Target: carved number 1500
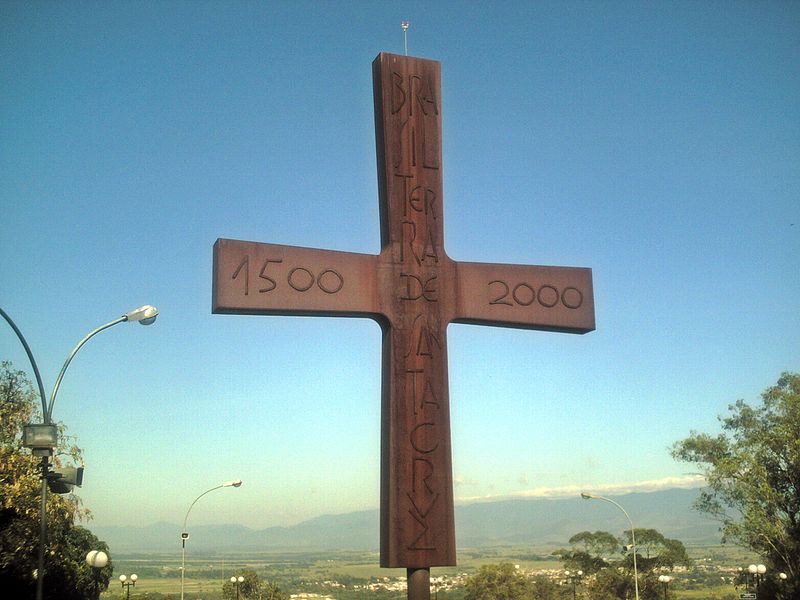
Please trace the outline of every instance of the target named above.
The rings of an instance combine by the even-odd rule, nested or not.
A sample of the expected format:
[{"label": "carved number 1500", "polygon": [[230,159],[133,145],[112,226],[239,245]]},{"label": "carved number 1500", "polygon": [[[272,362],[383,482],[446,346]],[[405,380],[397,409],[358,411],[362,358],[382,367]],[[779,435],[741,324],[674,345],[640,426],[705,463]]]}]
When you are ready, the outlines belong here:
[{"label": "carved number 1500", "polygon": [[[299,292],[305,292],[315,286],[327,294],[334,294],[340,291],[344,285],[344,279],[342,275],[333,269],[325,268],[317,275],[310,269],[301,266],[297,266],[290,269],[287,274],[286,281],[291,288]],[[266,286],[258,289],[258,293],[267,293],[277,288],[278,282],[265,273],[270,263],[282,263],[283,259],[265,259],[258,276]],[[232,275],[231,279],[237,279],[241,273],[244,280],[244,294],[249,295],[250,280],[249,273],[249,256],[245,255]]]}]

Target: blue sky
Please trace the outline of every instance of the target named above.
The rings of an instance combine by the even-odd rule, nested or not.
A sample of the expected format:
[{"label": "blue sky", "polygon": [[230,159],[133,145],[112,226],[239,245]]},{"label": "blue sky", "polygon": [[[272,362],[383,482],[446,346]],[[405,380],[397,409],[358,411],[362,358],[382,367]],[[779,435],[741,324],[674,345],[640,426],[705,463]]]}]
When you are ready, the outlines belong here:
[{"label": "blue sky", "polygon": [[[592,267],[598,330],[583,336],[461,325],[448,328],[455,495],[458,500],[528,494],[647,489],[684,482],[691,469],[670,459],[668,448],[692,430],[716,431],[718,416],[738,397],[752,401],[785,370],[800,370],[800,5],[793,2],[496,2],[118,2],[32,3],[0,3],[0,304],[22,329],[37,358],[48,391],[71,348],[90,330],[145,302],[162,312],[152,328],[124,323],[100,334],[82,349],[64,379],[54,411],[85,449],[86,475],[81,495],[99,525],[180,522],[193,498],[216,484],[239,476],[244,486],[208,495],[193,509],[191,523],[237,523],[253,527],[288,525],[320,514],[378,507],[381,331],[373,321],[358,319],[220,316],[210,314],[212,243],[221,237],[377,254],[380,250],[371,73],[371,62],[380,51],[403,53],[402,19],[410,19],[409,54],[442,61],[445,246],[455,260]],[[0,354],[30,373],[22,348],[6,325]]]}]

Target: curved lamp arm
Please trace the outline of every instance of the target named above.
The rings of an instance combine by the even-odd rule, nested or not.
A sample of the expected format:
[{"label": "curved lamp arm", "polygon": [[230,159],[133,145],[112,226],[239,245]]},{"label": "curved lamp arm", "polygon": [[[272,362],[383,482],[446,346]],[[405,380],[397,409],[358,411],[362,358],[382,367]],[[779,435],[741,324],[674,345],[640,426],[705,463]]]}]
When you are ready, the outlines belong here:
[{"label": "curved lamp arm", "polygon": [[212,491],[225,487],[240,487],[242,484],[242,480],[239,479],[227,482],[211,488],[207,490],[201,494],[192,502],[187,511],[184,519],[182,532],[186,532],[186,526],[189,514],[192,508],[198,500],[204,496]]},{"label": "curved lamp arm", "polygon": [[76,345],[67,358],[59,374],[54,386],[50,401],[44,416],[45,423],[49,423],[51,420],[53,408],[62,379],[69,365],[74,357],[84,344],[96,334],[119,323],[127,321],[137,321],[144,325],[148,325],[153,323],[158,315],[158,310],[154,307],[145,305],[95,329],[88,334]]},{"label": "curved lamp arm", "polygon": [[68,356],[56,380],[45,416],[45,422],[50,423],[54,404],[61,382],[66,371],[73,358],[84,344],[92,337],[101,331],[126,320],[124,316],[97,328],[84,337],[75,347]]},{"label": "curved lamp arm", "polygon": [[54,402],[62,379],[72,359],[82,346],[93,336],[103,330],[124,321],[137,321],[144,325],[152,324],[158,315],[158,311],[154,306],[145,305],[128,313],[117,319],[94,330],[82,339],[72,351],[65,362],[55,384],[49,405],[47,403],[42,380],[38,367],[27,342],[19,329],[7,313],[0,307],[0,313],[12,328],[22,344],[32,366],[37,383],[42,406],[43,420],[45,424],[50,424]]},{"label": "curved lamp arm", "polygon": [[[46,395],[38,367],[31,351],[24,337],[8,314],[0,307],[0,314],[2,315],[12,328],[21,342],[25,350],[33,369],[37,383],[42,407],[43,416],[46,418],[47,414]],[[49,419],[45,419],[45,423],[49,423]]]}]

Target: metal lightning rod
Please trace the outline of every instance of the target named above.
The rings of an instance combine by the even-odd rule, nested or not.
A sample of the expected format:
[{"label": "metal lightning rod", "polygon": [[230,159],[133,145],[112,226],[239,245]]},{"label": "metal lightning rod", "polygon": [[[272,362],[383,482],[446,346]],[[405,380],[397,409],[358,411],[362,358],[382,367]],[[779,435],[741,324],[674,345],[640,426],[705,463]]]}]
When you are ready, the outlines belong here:
[{"label": "metal lightning rod", "polygon": [[407,35],[407,31],[410,26],[410,22],[404,19],[401,23],[401,27],[403,30],[404,44],[404,48],[405,56],[408,56]]}]

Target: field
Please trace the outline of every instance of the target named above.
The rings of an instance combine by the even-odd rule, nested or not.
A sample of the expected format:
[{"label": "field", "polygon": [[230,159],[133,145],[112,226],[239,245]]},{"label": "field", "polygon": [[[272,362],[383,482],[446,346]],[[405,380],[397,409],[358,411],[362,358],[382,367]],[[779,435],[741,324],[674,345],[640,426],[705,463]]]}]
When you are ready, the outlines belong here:
[{"label": "field", "polygon": [[[184,583],[186,600],[213,600],[222,598],[222,585],[244,569],[253,569],[260,577],[276,584],[285,592],[295,594],[306,593],[341,600],[406,598],[400,583],[405,577],[405,569],[381,569],[378,565],[378,554],[371,552],[343,552],[321,554],[266,554],[255,556],[216,555],[187,557],[187,575]],[[675,583],[670,585],[669,596],[673,600],[708,599],[725,600],[736,597],[729,575],[736,568],[753,562],[755,558],[740,549],[722,546],[689,547],[695,567],[687,573],[675,573]],[[475,572],[484,564],[511,562],[525,571],[556,575],[564,566],[551,555],[554,548],[517,548],[504,547],[485,549],[460,549],[458,567],[433,568],[435,596],[443,600],[457,600],[464,595],[459,585],[466,576]],[[102,598],[106,600],[125,598],[124,591],[117,578],[120,574],[138,573],[137,586],[130,588],[131,598],[139,600],[180,598],[180,555],[174,556],[122,556],[114,559],[114,579]]]}]

